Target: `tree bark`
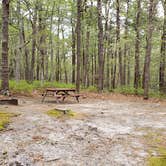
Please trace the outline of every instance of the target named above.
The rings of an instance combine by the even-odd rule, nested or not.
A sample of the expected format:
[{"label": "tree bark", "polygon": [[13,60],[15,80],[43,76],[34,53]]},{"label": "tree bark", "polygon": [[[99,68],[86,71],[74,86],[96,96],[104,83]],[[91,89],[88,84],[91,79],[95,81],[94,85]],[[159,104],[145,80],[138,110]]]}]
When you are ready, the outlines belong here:
[{"label": "tree bark", "polygon": [[160,58],[160,62],[159,77],[159,86],[160,92],[165,93],[166,93],[166,81],[165,79],[166,75],[165,71],[166,71],[165,67],[166,69],[166,63],[165,65],[166,61],[166,0],[163,2],[164,12],[164,20],[163,29],[161,41],[161,49]]},{"label": "tree bark", "polygon": [[77,0],[77,72],[76,85],[76,89],[78,93],[80,90],[80,66],[81,50],[81,12],[82,6],[81,8],[82,2],[82,0]]},{"label": "tree bark", "polygon": [[[26,45],[24,48],[25,63],[25,80],[29,82],[30,80],[30,72],[29,74],[30,70],[29,65],[29,60],[28,49]],[[24,21],[22,17],[22,31],[21,29],[22,33],[22,35],[24,46],[26,43],[26,41],[24,27]]]},{"label": "tree bark", "polygon": [[118,0],[116,0],[116,27],[117,25],[116,30],[116,38],[117,46],[116,50],[117,48],[117,53],[119,60],[119,71],[120,85],[123,85],[123,74],[122,59],[121,49],[120,42],[120,1]]},{"label": "tree bark", "polygon": [[75,73],[76,63],[76,53],[75,55],[76,49],[76,44],[75,33],[75,29],[74,22],[71,18],[72,28],[72,82],[74,85],[75,81],[75,75],[76,71]]},{"label": "tree bark", "polygon": [[[39,44],[40,60],[40,79],[43,83],[45,76],[45,62],[46,50],[45,46],[46,48],[45,37],[46,39],[44,32],[45,28],[45,24],[44,19],[43,19],[41,14],[39,14],[39,34],[40,32]],[[41,8],[40,10],[42,10],[42,5]]]},{"label": "tree bark", "polygon": [[54,15],[55,1],[53,4],[51,15],[50,31],[50,49],[51,59],[50,74],[50,80],[53,81],[54,77],[54,56],[53,41],[53,37],[51,36],[53,36],[52,32],[53,28],[53,19]]},{"label": "tree bark", "polygon": [[127,40],[128,38],[128,20],[129,10],[130,0],[128,0],[126,1],[127,5],[127,8],[125,22],[125,33],[124,40],[125,38],[124,50],[123,65],[123,73],[122,77],[123,75],[122,80],[122,84],[125,85],[126,85],[126,71],[127,63],[126,65],[127,58],[128,44]]},{"label": "tree bark", "polygon": [[61,68],[60,61],[60,36],[59,38],[60,32],[60,21],[61,23],[60,16],[60,8],[58,7],[57,11],[58,9],[58,17],[59,15],[58,19],[57,32],[57,39],[58,37],[57,46],[56,61],[56,81],[59,82],[60,81],[60,77],[62,76],[60,76],[61,72],[60,74],[61,69],[59,68]]},{"label": "tree bark", "polygon": [[145,57],[144,72],[144,99],[148,99],[149,97],[149,89],[150,73],[150,67],[151,57],[152,41],[153,25],[154,9],[155,4],[154,1],[156,0],[150,0],[149,7],[148,22],[147,32],[146,43],[146,53]]},{"label": "tree bark", "polygon": [[31,58],[31,62],[30,77],[30,81],[33,81],[34,79],[34,75],[35,61],[36,46],[37,29],[36,25],[37,21],[37,10],[38,8],[36,3],[35,5],[35,9],[33,18],[32,27],[32,45]]},{"label": "tree bark", "polygon": [[16,49],[16,56],[15,54],[16,58],[15,56],[16,60],[16,69],[15,76],[16,82],[19,82],[21,78],[20,79],[21,75],[20,73],[21,71],[21,62],[22,48],[19,46],[22,45],[23,40],[22,39],[21,24],[21,13],[20,4],[20,0],[17,0],[17,25],[19,30],[18,33],[18,38],[17,42],[18,40],[18,45]]},{"label": "tree bark", "polygon": [[135,46],[135,66],[134,81],[134,85],[136,95],[138,93],[137,91],[139,86],[140,78],[140,65],[139,61],[140,53],[140,21],[141,5],[141,0],[138,0],[137,3],[137,7],[136,22],[135,29],[136,33]]},{"label": "tree bark", "polygon": [[103,46],[103,32],[102,17],[102,1],[100,0],[97,1],[98,17],[98,32],[99,30],[98,35],[98,91],[101,92],[102,92],[103,88],[104,68],[104,61]]},{"label": "tree bark", "polygon": [[8,59],[8,39],[9,37],[8,32],[9,16],[9,0],[2,0],[2,74],[1,72],[2,81],[1,86],[2,90],[8,90],[9,88],[9,76]]},{"label": "tree bark", "polygon": [[66,57],[65,46],[65,42],[64,29],[65,28],[61,27],[62,34],[63,44],[62,48],[63,60],[64,73],[65,77],[65,82],[67,85],[68,81],[68,77],[66,65]]}]

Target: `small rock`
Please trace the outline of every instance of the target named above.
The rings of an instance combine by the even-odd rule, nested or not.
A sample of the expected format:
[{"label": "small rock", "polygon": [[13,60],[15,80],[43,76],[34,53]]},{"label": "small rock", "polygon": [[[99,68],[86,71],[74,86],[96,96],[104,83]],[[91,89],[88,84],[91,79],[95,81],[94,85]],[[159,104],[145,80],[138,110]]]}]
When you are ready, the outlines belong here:
[{"label": "small rock", "polygon": [[1,154],[6,155],[7,155],[7,153],[9,152],[5,151]]}]

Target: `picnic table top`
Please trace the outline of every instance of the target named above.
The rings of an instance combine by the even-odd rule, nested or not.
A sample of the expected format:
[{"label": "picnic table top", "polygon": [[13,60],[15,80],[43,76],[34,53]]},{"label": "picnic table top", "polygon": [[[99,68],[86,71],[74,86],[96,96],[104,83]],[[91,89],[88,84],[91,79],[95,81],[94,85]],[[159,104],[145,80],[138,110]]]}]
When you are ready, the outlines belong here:
[{"label": "picnic table top", "polygon": [[46,88],[46,91],[54,91],[52,92],[61,91],[76,91],[76,89],[74,88]]}]

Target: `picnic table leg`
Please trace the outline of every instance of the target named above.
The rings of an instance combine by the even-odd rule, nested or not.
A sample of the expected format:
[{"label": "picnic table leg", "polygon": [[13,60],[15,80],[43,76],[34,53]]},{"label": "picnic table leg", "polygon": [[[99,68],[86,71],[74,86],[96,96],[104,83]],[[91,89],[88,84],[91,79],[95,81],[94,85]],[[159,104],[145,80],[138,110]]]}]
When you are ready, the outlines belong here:
[{"label": "picnic table leg", "polygon": [[76,99],[79,104],[79,96],[76,96]]},{"label": "picnic table leg", "polygon": [[43,96],[42,103],[43,103],[45,98],[47,94],[47,90]]},{"label": "picnic table leg", "polygon": [[64,101],[66,97],[65,94],[62,99],[62,101]]},{"label": "picnic table leg", "polygon": [[56,102],[58,105],[59,102],[58,97],[56,97]]}]

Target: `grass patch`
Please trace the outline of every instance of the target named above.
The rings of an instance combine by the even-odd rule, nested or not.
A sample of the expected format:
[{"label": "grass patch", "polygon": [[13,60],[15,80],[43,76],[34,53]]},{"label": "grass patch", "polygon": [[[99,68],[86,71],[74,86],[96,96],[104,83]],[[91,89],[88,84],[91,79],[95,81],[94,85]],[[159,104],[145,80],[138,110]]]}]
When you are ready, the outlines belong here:
[{"label": "grass patch", "polygon": [[12,113],[0,112],[0,131],[5,129],[6,127],[10,122],[11,118],[17,116],[16,114]]},{"label": "grass patch", "polygon": [[[146,141],[150,147],[149,151],[150,157],[148,159],[148,164],[146,165],[151,166],[166,166],[166,144],[164,136],[159,132],[154,132],[156,133],[151,132],[149,133],[145,136]],[[156,153],[154,157],[153,152],[155,152]]]},{"label": "grass patch", "polygon": [[60,118],[65,117],[70,117],[68,118],[74,117],[78,114],[70,110],[66,110],[52,109],[54,110],[50,110],[47,112],[47,116],[48,115],[52,117]]}]

